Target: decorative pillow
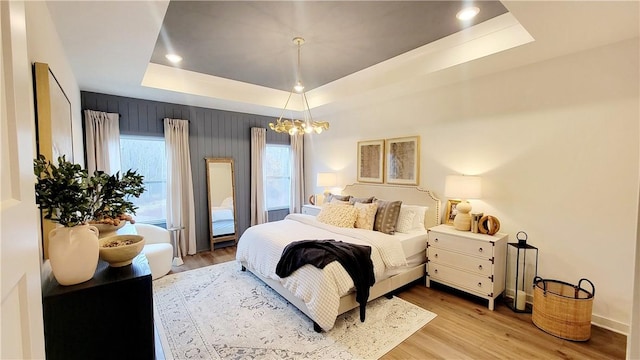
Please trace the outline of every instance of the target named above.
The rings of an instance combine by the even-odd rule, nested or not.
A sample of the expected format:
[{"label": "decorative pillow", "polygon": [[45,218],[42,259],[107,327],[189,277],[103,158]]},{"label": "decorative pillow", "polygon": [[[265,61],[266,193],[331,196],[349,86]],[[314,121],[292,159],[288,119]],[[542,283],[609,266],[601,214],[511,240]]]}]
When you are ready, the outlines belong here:
[{"label": "decorative pillow", "polygon": [[323,205],[322,208],[316,217],[318,221],[335,226],[347,228],[353,228],[357,217],[357,211],[354,206],[349,205],[328,203]]},{"label": "decorative pillow", "polygon": [[329,203],[334,204],[353,205],[349,202],[351,201],[343,201],[336,198],[332,198]]},{"label": "decorative pillow", "polygon": [[360,203],[373,203],[374,199],[375,201],[375,196],[371,196],[373,197],[363,198],[361,198],[351,197],[349,201],[351,204]]},{"label": "decorative pillow", "polygon": [[394,201],[376,200],[376,202],[378,209],[376,214],[374,226],[373,230],[382,232],[388,234],[393,235],[396,230],[396,226],[402,202],[403,201]]},{"label": "decorative pillow", "polygon": [[375,219],[376,213],[378,208],[377,204],[372,203],[368,204],[359,202],[355,202],[354,206],[357,211],[357,217],[355,223],[355,228],[359,228],[369,230],[373,230]]},{"label": "decorative pillow", "polygon": [[351,197],[350,195],[340,195],[329,193],[326,197],[324,202],[326,203],[330,203],[332,201],[330,200],[336,199],[342,201],[349,201]]},{"label": "decorative pillow", "polygon": [[429,208],[425,206],[413,205],[404,205],[403,203],[402,208],[406,208],[405,207],[409,210],[411,210],[415,211],[415,215],[413,223],[412,230],[423,230],[425,229],[425,225],[424,221],[426,212]]},{"label": "decorative pillow", "polygon": [[233,209],[233,197],[227,197],[221,202],[220,207],[224,207],[226,208]]},{"label": "decorative pillow", "polygon": [[396,232],[407,233],[413,229],[414,220],[416,213],[414,210],[402,205],[399,214],[396,226]]}]

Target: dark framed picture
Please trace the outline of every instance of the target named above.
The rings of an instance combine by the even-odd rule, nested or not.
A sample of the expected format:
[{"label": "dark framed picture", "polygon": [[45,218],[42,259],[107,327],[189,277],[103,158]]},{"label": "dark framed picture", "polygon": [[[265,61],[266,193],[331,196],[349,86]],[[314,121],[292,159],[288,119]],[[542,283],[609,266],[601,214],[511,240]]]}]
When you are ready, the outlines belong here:
[{"label": "dark framed picture", "polygon": [[368,141],[362,141],[358,142],[358,149],[357,164],[358,168],[357,178],[357,182],[379,183],[383,183],[384,177],[384,140],[372,140]]},{"label": "dark framed picture", "polygon": [[412,185],[418,185],[419,181],[420,161],[419,157],[420,153],[420,140],[419,136],[413,136],[391,139],[387,139],[385,143],[386,161],[386,176],[385,181],[389,184]]},{"label": "dark framed picture", "polygon": [[449,225],[453,225],[453,223],[454,219],[457,214],[457,206],[460,202],[460,200],[448,200],[445,211],[444,222],[445,224]]}]

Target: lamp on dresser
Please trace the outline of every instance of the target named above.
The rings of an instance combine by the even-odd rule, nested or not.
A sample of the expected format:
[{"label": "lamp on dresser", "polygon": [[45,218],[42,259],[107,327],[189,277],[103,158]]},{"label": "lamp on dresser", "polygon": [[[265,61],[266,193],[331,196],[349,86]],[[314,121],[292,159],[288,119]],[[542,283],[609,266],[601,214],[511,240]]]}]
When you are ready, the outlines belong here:
[{"label": "lamp on dresser", "polygon": [[471,229],[471,216],[469,213],[472,209],[471,205],[468,201],[468,199],[478,199],[481,195],[481,178],[477,176],[453,175],[446,176],[445,185],[445,196],[449,198],[460,199],[460,203],[456,207],[457,213],[453,222],[455,230],[468,231]]},{"label": "lamp on dresser", "polygon": [[[330,188],[337,186],[337,177],[335,173],[323,172],[317,173],[317,181],[316,183],[318,187],[322,187],[325,189],[323,195],[323,202],[330,193]],[[321,204],[316,204],[319,205]]]}]

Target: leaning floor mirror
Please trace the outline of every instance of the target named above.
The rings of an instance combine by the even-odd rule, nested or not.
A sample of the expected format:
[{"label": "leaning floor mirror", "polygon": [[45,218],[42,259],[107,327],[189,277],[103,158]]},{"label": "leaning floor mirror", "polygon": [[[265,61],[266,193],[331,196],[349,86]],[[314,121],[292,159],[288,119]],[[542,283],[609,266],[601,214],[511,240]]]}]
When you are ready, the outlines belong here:
[{"label": "leaning floor mirror", "polygon": [[234,168],[233,159],[229,158],[205,158],[206,163],[208,194],[210,239],[212,251],[215,243],[230,241],[237,242],[237,233]]}]

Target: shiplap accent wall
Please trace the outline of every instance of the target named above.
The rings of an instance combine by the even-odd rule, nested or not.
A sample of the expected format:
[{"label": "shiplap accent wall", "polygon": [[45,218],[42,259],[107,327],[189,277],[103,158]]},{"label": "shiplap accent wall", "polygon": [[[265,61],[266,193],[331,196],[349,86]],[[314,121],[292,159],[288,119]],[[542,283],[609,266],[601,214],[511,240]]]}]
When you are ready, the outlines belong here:
[{"label": "shiplap accent wall", "polygon": [[[207,189],[204,157],[218,157],[233,158],[235,170],[236,197],[239,237],[250,225],[250,145],[251,127],[267,127],[273,118],[264,116],[211,109],[103,94],[83,91],[81,95],[81,108],[120,114],[120,133],[126,135],[155,136],[164,137],[163,121],[165,117],[190,120],[189,136],[196,216],[196,234],[198,251],[209,250],[209,239]],[[281,134],[267,130],[267,143],[276,144],[290,144],[290,139],[287,134]],[[269,221],[283,219],[289,211],[273,211],[269,213]]]}]

